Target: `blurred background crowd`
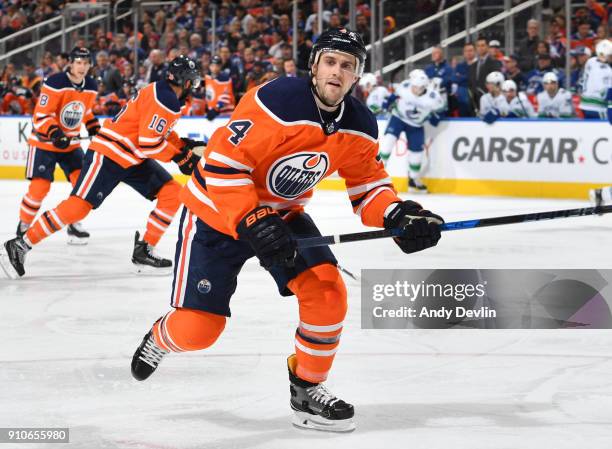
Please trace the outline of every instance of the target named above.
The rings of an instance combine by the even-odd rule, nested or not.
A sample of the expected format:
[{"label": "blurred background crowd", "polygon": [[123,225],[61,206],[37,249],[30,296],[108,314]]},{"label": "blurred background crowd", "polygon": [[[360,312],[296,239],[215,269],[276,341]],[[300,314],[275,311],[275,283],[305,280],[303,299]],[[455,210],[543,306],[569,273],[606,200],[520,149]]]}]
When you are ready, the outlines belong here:
[{"label": "blurred background crowd", "polygon": [[[309,50],[319,37],[317,0],[300,0],[297,12],[297,33],[294,37],[293,2],[289,0],[180,0],[172,4],[143,10],[136,31],[131,17],[118,21],[111,31],[102,26],[91,26],[86,34],[71,35],[74,45],[90,48],[93,57],[91,74],[98,82],[99,90],[95,113],[101,115],[114,115],[135,91],[146,84],[163,78],[169,61],[181,53],[199,61],[205,82],[190,100],[188,111],[190,115],[213,117],[231,111],[246,90],[279,76],[307,76]],[[560,87],[566,86],[564,67],[569,57],[571,70],[568,87],[576,100],[581,92],[582,74],[586,61],[592,57],[598,42],[609,37],[612,12],[612,2],[588,0],[571,9],[571,48],[567,44],[565,11],[553,0],[549,0],[539,21],[526,14],[517,21],[514,52],[507,52],[503,45],[503,28],[495,27],[449,51],[436,46],[440,34],[435,22],[415,36],[416,50],[433,46],[430,61],[423,59],[412,68],[423,68],[447,100],[447,115],[461,117],[478,115],[480,97],[487,92],[487,75],[498,70],[536,105],[538,93],[544,90],[543,79],[546,72],[555,72]],[[67,67],[68,54],[50,45],[37,61],[22,56],[2,61],[0,77],[0,114],[31,114],[44,78]],[[0,5],[0,41],[31,26],[64,13],[71,3],[58,0],[1,0]],[[384,35],[388,36],[400,29],[456,4],[459,0],[386,0],[382,22]],[[322,28],[345,26],[349,24],[349,0],[323,0]],[[367,45],[371,40],[371,0],[356,0],[355,27]],[[406,77],[403,69],[371,78],[369,87],[363,83],[353,93],[364,99],[374,86],[382,85],[392,93],[394,84]],[[398,44],[385,47],[383,56],[387,62],[403,58],[405,39],[398,39]],[[478,7],[499,4],[501,0],[478,1]],[[455,26],[460,28],[463,20],[459,17]],[[129,7],[131,2],[124,2],[121,7]]]}]

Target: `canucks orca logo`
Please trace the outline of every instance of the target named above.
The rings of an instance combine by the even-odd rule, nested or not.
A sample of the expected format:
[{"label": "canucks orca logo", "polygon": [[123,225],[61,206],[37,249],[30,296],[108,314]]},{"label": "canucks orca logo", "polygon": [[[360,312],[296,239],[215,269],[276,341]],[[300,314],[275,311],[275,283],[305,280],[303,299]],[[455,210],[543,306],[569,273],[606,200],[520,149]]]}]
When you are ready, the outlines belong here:
[{"label": "canucks orca logo", "polygon": [[325,176],[329,166],[329,158],[326,153],[302,152],[285,157],[276,161],[268,171],[267,180],[268,189],[277,196],[287,199],[294,199],[311,189]]},{"label": "canucks orca logo", "polygon": [[79,101],[72,101],[65,105],[60,114],[60,119],[63,126],[69,129],[73,129],[80,126],[85,110],[85,107],[83,103]]}]

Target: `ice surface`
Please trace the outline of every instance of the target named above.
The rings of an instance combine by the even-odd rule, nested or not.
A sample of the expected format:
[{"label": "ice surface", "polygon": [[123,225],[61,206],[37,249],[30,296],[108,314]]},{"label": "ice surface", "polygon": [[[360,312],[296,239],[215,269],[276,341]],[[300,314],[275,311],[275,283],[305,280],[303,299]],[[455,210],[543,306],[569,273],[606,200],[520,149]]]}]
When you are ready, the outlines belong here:
[{"label": "ice surface", "polygon": [[[70,427],[71,448],[185,449],[206,448],[319,448],[454,448],[610,448],[612,443],[612,331],[572,330],[458,330],[452,331],[360,330],[359,284],[347,279],[350,305],[341,346],[328,384],[331,390],[356,406],[357,431],[346,436],[298,430],[291,426],[285,358],[291,351],[298,311],[294,299],[280,299],[271,280],[255,261],[249,261],[240,276],[238,290],[232,302],[233,316],[218,343],[208,351],[168,356],[151,379],[141,383],[132,380],[129,369],[131,355],[152,322],[169,308],[170,277],[138,277],[130,273],[133,231],[143,229],[151,204],[123,185],[83,223],[93,235],[87,247],[68,247],[63,231],[44,242],[27,255],[26,277],[17,281],[0,280],[0,427]],[[362,268],[612,268],[612,216],[579,218],[446,233],[437,248],[413,255],[403,255],[390,240],[339,245],[334,250],[344,268],[358,272]],[[419,198],[423,204],[450,220],[576,207],[586,203],[569,201],[431,196]],[[363,230],[342,192],[317,192],[309,210],[324,234]],[[4,241],[14,233],[20,200],[27,187],[26,182],[0,181],[0,238]],[[55,184],[42,209],[56,205],[70,190],[66,183]],[[177,222],[158,246],[160,255],[173,255]]]}]

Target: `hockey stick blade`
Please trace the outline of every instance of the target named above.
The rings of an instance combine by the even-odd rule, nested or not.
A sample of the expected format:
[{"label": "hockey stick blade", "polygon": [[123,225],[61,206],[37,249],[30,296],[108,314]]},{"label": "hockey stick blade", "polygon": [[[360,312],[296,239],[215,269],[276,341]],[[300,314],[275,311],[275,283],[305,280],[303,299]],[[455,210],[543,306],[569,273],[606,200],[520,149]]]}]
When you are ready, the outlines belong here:
[{"label": "hockey stick blade", "polygon": [[[531,222],[564,218],[606,214],[612,212],[612,205],[603,206],[540,212],[505,216],[459,221],[446,223],[440,226],[440,231],[449,231],[512,224]],[[297,248],[305,248],[349,242],[361,241],[401,236],[402,229],[397,228],[354,233],[297,239]]]}]

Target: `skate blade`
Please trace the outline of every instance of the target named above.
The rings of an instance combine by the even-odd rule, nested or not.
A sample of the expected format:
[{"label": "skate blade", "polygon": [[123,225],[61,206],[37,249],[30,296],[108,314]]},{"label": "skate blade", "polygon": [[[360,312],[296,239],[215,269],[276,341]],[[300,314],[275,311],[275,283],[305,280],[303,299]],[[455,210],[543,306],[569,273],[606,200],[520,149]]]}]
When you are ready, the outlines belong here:
[{"label": "skate blade", "polygon": [[14,280],[18,279],[20,277],[19,275],[11,263],[7,253],[3,245],[0,249],[0,265],[3,271],[8,278]]},{"label": "skate blade", "polygon": [[80,238],[73,236],[68,236],[67,243],[68,245],[77,246],[84,246],[88,244],[89,238]]},{"label": "skate blade", "polygon": [[430,193],[426,190],[422,190],[411,187],[409,187],[408,191],[411,193],[419,194],[423,194],[424,195]]},{"label": "skate blade", "polygon": [[293,426],[303,429],[341,433],[345,433],[354,431],[356,427],[352,418],[343,420],[328,420],[324,418],[306,413],[293,410],[295,411],[292,420]]},{"label": "skate blade", "polygon": [[135,264],[133,262],[133,272],[138,275],[145,276],[170,276],[173,272],[173,267],[158,268],[147,265]]}]

